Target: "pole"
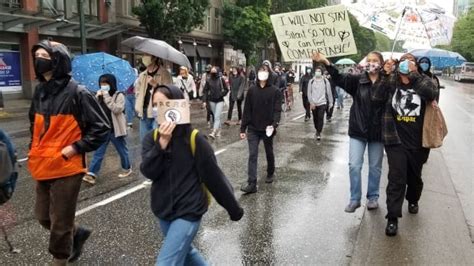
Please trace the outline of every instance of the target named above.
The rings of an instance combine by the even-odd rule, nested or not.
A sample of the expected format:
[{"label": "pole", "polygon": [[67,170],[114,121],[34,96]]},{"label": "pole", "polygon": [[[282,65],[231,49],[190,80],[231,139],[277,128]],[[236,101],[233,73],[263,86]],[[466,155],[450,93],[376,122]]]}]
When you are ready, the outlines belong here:
[{"label": "pole", "polygon": [[391,58],[393,55],[394,50],[397,40],[398,36],[402,22],[406,12],[407,7],[406,6],[403,10],[399,23],[397,27],[396,34],[394,40],[393,47],[392,45]]},{"label": "pole", "polygon": [[82,54],[86,54],[87,52],[86,33],[85,26],[85,19],[83,6],[84,2],[84,0],[77,0],[78,12],[79,12],[80,20],[80,30],[81,48],[81,52]]}]

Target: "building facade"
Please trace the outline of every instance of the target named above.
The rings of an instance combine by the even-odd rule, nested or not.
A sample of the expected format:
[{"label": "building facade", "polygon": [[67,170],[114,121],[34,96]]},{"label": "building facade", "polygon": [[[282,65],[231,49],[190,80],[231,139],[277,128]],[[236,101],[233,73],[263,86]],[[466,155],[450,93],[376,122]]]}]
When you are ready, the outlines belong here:
[{"label": "building facade", "polygon": [[[80,28],[78,6],[78,0],[0,0],[0,89],[6,98],[11,97],[22,97],[31,98],[33,93],[36,82],[30,50],[32,46],[40,40],[49,38],[65,44],[73,54],[81,54]],[[87,52],[94,52],[101,51],[116,55],[128,60],[134,66],[141,61],[141,53],[121,45],[121,41],[132,36],[147,36],[146,31],[141,27],[137,17],[133,15],[132,8],[140,4],[140,0],[125,0],[121,1],[101,0],[83,0],[87,43]],[[187,55],[195,72],[202,72],[207,64],[224,66],[230,59],[224,57],[224,42],[222,32],[222,17],[223,1],[217,0],[209,0],[210,5],[205,14],[204,24],[190,33],[178,37],[172,45]],[[168,69],[173,66],[168,64]]]}]

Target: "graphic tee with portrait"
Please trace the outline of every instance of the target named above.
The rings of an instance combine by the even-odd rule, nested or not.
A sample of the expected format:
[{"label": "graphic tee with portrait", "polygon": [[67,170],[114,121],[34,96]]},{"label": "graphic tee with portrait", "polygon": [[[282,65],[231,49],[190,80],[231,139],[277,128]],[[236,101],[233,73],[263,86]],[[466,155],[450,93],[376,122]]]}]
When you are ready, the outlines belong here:
[{"label": "graphic tee with portrait", "polygon": [[392,98],[392,111],[395,120],[397,131],[403,145],[410,149],[417,149],[422,147],[422,135],[425,106],[424,102],[416,92],[412,89],[410,85],[399,85],[396,90]]}]

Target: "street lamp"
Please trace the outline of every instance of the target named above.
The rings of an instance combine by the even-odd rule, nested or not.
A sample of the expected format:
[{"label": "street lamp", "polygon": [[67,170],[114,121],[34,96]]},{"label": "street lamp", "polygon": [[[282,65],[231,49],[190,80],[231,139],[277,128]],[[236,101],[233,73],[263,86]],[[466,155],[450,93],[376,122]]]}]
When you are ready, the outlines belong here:
[{"label": "street lamp", "polygon": [[77,0],[77,3],[80,21],[80,30],[81,48],[81,52],[82,54],[86,54],[87,52],[86,33],[85,26],[85,19],[84,12],[83,8],[84,0]]}]

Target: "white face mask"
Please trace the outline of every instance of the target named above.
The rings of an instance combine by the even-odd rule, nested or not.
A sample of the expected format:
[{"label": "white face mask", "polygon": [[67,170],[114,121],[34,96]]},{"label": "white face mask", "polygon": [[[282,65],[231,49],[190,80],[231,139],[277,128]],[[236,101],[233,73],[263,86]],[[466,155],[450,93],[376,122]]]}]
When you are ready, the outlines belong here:
[{"label": "white face mask", "polygon": [[152,63],[152,59],[151,56],[146,55],[142,57],[142,63],[147,67]]},{"label": "white face mask", "polygon": [[268,80],[269,74],[269,72],[265,71],[261,71],[259,72],[258,73],[258,79],[262,81],[264,81]]},{"label": "white face mask", "polygon": [[158,117],[158,106],[157,108],[156,106],[152,108],[152,113],[153,119],[154,117],[157,121]]},{"label": "white face mask", "polygon": [[110,86],[108,85],[101,85],[101,90],[104,91],[110,91]]},{"label": "white face mask", "polygon": [[320,71],[316,71],[315,73],[315,77],[319,77],[318,78],[322,76],[322,72]]}]

